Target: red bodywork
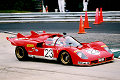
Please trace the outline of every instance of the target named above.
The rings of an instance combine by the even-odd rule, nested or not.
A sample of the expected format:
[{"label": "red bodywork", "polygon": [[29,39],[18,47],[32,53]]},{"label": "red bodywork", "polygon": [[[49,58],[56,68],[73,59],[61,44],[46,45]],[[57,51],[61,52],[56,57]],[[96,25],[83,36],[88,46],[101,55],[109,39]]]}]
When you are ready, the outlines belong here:
[{"label": "red bodywork", "polygon": [[[12,45],[17,46],[21,46],[25,48],[30,58],[31,57],[37,57],[53,60],[57,60],[57,59],[59,55],[62,51],[66,51],[70,54],[72,61],[73,64],[76,65],[93,65],[101,63],[109,62],[114,60],[113,55],[114,57],[114,55],[110,53],[106,50],[105,51],[105,47],[107,47],[104,43],[99,41],[88,43],[81,43],[82,46],[77,47],[69,46],[65,47],[61,46],[56,46],[56,44],[52,45],[47,45],[52,43],[49,42],[51,41],[47,41],[47,39],[52,37],[56,36],[60,38],[61,37],[63,37],[63,35],[59,34],[44,33],[38,34],[33,31],[31,31],[31,35],[27,35],[25,36],[19,33],[18,33],[16,38],[10,38],[6,37],[8,38],[6,39],[10,41]],[[83,59],[77,55],[78,51],[79,52],[85,53],[84,54],[87,58],[88,59]],[[91,51],[94,50],[99,51],[98,53],[100,54],[94,54],[88,53]],[[50,52],[50,50],[52,50],[52,54],[45,54]]]}]

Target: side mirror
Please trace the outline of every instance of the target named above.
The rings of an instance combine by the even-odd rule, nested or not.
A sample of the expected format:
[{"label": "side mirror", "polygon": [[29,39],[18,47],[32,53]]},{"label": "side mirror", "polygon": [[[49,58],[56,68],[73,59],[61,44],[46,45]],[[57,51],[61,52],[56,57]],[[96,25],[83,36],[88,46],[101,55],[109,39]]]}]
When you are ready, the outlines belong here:
[{"label": "side mirror", "polygon": [[68,34],[64,32],[63,35],[67,35]]},{"label": "side mirror", "polygon": [[69,43],[69,44],[71,48],[72,43]]}]

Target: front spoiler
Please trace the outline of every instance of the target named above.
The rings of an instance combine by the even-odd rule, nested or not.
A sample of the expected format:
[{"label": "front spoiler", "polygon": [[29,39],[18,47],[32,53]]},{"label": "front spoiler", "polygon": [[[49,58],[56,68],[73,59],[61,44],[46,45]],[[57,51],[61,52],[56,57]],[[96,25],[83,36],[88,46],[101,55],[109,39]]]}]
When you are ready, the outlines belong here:
[{"label": "front spoiler", "polygon": [[[92,64],[91,63],[89,64],[78,64],[76,65],[82,66],[92,66],[102,64],[110,62],[114,62],[114,59],[112,60],[101,62],[96,63]],[[73,64],[75,65],[77,64]]]}]

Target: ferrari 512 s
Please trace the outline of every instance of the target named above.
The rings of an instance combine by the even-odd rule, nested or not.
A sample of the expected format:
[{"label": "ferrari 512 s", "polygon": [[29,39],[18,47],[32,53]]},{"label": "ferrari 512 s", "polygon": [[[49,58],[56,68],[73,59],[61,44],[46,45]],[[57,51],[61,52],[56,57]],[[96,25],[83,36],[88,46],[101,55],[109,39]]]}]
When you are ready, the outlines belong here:
[{"label": "ferrari 512 s", "polygon": [[16,56],[18,60],[23,61],[23,60],[27,60],[29,57],[42,58],[50,60],[57,60],[63,64],[67,64],[82,65],[93,65],[103,63],[109,62],[114,60],[114,56],[110,49],[104,43],[99,41],[88,43],[81,43],[74,38],[70,36],[64,35],[57,33],[47,33],[44,31],[43,33],[39,33],[39,34],[33,31],[31,31],[31,35],[25,35],[25,36],[19,33],[16,35],[18,36],[13,38],[7,37],[7,40],[11,42],[12,45],[16,46],[15,53]]}]

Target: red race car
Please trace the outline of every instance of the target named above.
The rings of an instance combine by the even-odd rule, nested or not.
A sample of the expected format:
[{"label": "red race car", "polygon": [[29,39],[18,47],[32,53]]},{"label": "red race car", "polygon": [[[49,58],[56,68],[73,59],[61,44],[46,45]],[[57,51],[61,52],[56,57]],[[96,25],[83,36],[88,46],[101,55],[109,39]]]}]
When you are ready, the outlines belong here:
[{"label": "red race car", "polygon": [[11,42],[12,45],[16,46],[15,52],[17,59],[21,61],[26,60],[30,57],[41,58],[47,59],[50,60],[57,60],[61,62],[62,64],[66,64],[83,65],[93,65],[103,63],[109,62],[114,60],[114,56],[110,49],[102,42],[98,41],[89,43],[81,43],[72,37],[64,35],[62,35],[58,33],[47,33],[44,31],[40,34],[36,33],[33,31],[31,31],[31,35],[25,35],[25,36],[19,33],[18,33],[16,38],[13,38],[7,37],[7,40]]}]

